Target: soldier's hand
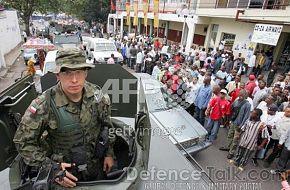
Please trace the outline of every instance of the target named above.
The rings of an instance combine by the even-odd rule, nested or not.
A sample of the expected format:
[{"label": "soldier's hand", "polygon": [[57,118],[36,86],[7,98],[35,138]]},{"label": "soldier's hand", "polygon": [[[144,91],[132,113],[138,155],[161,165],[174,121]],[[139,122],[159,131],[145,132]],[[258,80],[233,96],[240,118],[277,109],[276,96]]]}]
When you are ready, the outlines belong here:
[{"label": "soldier's hand", "polygon": [[66,172],[66,168],[71,168],[72,166],[72,164],[66,163],[61,163],[60,165],[60,169],[63,171],[65,171],[65,175],[63,179],[61,180],[58,178],[57,177],[55,181],[60,185],[64,187],[71,188],[76,186],[76,183],[75,182],[79,180],[73,175],[67,171]]},{"label": "soldier's hand", "polygon": [[105,157],[104,160],[104,164],[103,171],[107,172],[106,173],[110,172],[113,165],[113,161],[114,162],[112,157]]}]

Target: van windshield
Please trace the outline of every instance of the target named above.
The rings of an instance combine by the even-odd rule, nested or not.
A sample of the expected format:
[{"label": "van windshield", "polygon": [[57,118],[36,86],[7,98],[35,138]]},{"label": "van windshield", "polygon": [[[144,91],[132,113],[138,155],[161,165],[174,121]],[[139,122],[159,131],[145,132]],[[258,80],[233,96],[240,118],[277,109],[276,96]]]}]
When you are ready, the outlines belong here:
[{"label": "van windshield", "polygon": [[112,43],[96,43],[96,47],[95,51],[97,52],[110,51],[116,51],[116,48],[114,44]]},{"label": "van windshield", "polygon": [[55,70],[56,66],[55,62],[47,62],[45,65],[44,69],[43,74],[45,74],[49,72],[53,72]]},{"label": "van windshield", "polygon": [[66,36],[62,35],[59,35],[55,36],[55,44],[79,44],[80,42],[79,37],[75,35],[70,35]]}]

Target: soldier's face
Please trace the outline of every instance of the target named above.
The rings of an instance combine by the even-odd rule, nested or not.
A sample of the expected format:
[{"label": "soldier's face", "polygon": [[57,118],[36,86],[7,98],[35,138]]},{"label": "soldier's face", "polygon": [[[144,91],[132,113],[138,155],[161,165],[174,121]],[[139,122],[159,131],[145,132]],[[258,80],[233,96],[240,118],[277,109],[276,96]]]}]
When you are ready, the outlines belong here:
[{"label": "soldier's face", "polygon": [[61,83],[63,91],[68,95],[76,95],[81,94],[84,86],[85,81],[87,74],[87,70],[81,69],[83,70],[67,70],[58,74],[57,73],[57,78]]}]

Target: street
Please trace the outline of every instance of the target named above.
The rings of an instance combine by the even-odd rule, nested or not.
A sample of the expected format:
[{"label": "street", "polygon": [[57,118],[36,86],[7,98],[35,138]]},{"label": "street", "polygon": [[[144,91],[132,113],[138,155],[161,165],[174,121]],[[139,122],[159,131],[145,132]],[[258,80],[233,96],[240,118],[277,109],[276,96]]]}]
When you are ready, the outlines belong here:
[{"label": "street", "polygon": [[0,79],[0,94],[3,91],[15,82],[15,80],[21,77],[21,73],[26,69],[26,67],[23,60],[22,56],[19,56],[16,60],[16,61],[11,67],[6,74],[4,78]]},{"label": "street", "polygon": [[[240,172],[236,167],[228,162],[227,156],[227,152],[220,151],[219,148],[226,145],[227,130],[225,128],[221,128],[218,135],[218,139],[214,143],[212,146],[194,156],[196,160],[217,184],[221,189],[229,189],[236,190],[234,189],[245,190],[275,190],[280,188],[280,179],[278,175],[273,175],[269,173],[271,169],[275,167],[276,162],[272,164],[272,168],[263,168],[262,161],[259,162],[261,166],[257,167],[252,164],[250,159],[244,171]],[[232,186],[232,188],[224,188],[227,186]],[[221,186],[225,185],[225,187]]]}]

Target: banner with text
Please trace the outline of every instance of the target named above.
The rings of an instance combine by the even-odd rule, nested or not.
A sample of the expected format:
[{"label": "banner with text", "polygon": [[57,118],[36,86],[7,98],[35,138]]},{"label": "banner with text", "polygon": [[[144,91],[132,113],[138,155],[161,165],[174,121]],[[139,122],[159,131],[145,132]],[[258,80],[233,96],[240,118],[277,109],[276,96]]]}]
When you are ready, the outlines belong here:
[{"label": "banner with text", "polygon": [[148,18],[147,20],[148,6],[148,0],[143,0],[143,6],[144,20],[144,26],[147,27],[147,22]]},{"label": "banner with text", "polygon": [[138,0],[134,0],[134,8],[133,6],[134,10],[134,15],[133,26],[137,26],[138,24]]},{"label": "banner with text", "polygon": [[126,21],[126,25],[128,25],[129,26],[131,22],[130,17],[130,2],[126,2],[126,12],[127,16]]},{"label": "banner with text", "polygon": [[159,26],[159,0],[154,0],[154,6],[153,10],[154,14],[154,28],[158,28]]},{"label": "banner with text", "polygon": [[254,30],[251,40],[251,42],[253,42],[270,45],[276,46],[278,40],[283,28],[283,26],[279,25],[274,25],[260,24],[256,24]]}]

